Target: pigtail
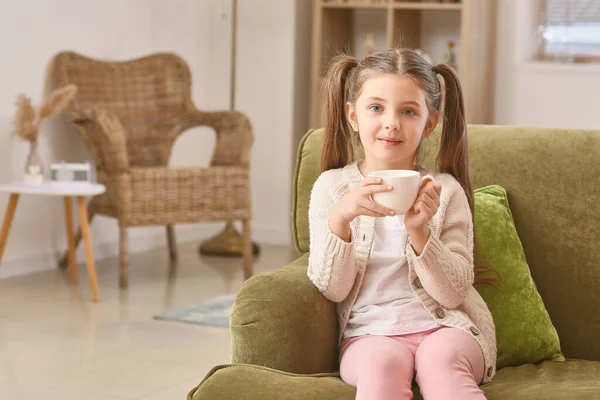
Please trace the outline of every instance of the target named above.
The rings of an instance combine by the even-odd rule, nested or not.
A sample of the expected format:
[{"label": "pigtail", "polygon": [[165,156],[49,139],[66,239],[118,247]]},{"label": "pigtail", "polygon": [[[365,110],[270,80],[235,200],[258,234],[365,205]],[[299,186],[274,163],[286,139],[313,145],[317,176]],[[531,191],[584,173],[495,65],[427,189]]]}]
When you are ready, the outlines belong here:
[{"label": "pigtail", "polygon": [[472,213],[474,212],[474,197],[469,175],[468,152],[467,134],[463,96],[460,81],[454,69],[446,64],[440,64],[434,68],[434,71],[442,76],[445,84],[444,105],[443,113],[444,117],[439,152],[437,158],[437,165],[440,172],[452,174],[462,186],[467,196],[470,208]]},{"label": "pigtail", "polygon": [[[446,64],[440,64],[433,68],[434,73],[438,73],[443,77],[445,86],[444,103],[444,117],[439,152],[437,158],[437,165],[440,172],[452,174],[461,185],[467,197],[472,216],[474,219],[474,195],[469,174],[467,130],[463,97],[460,81],[454,69]],[[482,265],[477,258],[477,253],[475,250],[474,285],[491,285],[501,287],[503,280],[498,268]],[[474,238],[474,249],[476,249],[476,242]]]},{"label": "pigtail", "polygon": [[327,75],[324,81],[323,87],[326,97],[325,122],[325,137],[321,161],[321,172],[329,170],[343,167],[349,163],[353,158],[353,151],[351,138],[352,133],[346,118],[345,111],[345,105],[348,100],[348,93],[352,90],[348,86],[349,79],[358,63],[357,59],[351,56],[345,55],[340,55],[333,58],[328,69]]}]

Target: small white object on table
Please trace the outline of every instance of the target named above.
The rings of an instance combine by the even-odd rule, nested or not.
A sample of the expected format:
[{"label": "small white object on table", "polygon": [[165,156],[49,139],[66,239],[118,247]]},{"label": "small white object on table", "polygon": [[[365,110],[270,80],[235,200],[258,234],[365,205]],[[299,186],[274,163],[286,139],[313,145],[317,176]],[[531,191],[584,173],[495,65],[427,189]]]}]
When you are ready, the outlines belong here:
[{"label": "small white object on table", "polygon": [[69,261],[69,274],[72,282],[77,284],[77,268],[75,256],[75,245],[73,225],[71,210],[71,197],[76,197],[79,211],[82,237],[84,242],[89,280],[92,294],[92,300],[96,302],[99,298],[99,292],[92,248],[87,209],[85,201],[86,197],[98,195],[104,193],[106,189],[104,185],[92,183],[45,181],[39,184],[29,184],[22,182],[15,182],[0,184],[0,192],[11,193],[0,234],[0,263],[2,257],[20,194],[48,195],[64,197],[65,215],[67,234]]}]

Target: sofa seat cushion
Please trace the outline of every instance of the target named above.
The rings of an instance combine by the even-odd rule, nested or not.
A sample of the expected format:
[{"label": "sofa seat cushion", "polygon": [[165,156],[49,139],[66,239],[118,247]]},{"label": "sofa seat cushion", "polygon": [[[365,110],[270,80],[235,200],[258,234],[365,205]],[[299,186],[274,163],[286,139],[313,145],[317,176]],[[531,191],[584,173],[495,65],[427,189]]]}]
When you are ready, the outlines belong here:
[{"label": "sofa seat cushion", "polygon": [[351,400],[355,398],[355,389],[342,381],[336,373],[311,374],[296,374],[284,372],[261,366],[246,364],[227,365],[217,366],[211,370],[200,384],[189,393],[188,400],[209,400],[213,399],[228,400],[262,400],[267,399],[271,400],[314,399],[324,400],[345,399]]},{"label": "sofa seat cushion", "polygon": [[600,361],[568,360],[564,362],[545,361],[539,364],[528,364],[516,367],[509,367],[501,369],[490,383],[483,386],[484,391],[488,400],[504,399],[552,400],[564,399],[575,400],[600,399]]},{"label": "sofa seat cushion", "polygon": [[[215,399],[230,400],[293,400],[307,399],[324,400],[353,400],[355,396],[355,389],[341,381],[338,374],[316,374],[310,375],[292,374],[254,365],[223,365],[213,368],[202,382],[189,393],[188,400],[210,400]],[[492,382],[482,387],[488,400],[522,399],[533,400],[587,400],[600,399],[600,361],[568,360],[564,362],[545,361],[539,364],[529,364],[517,367],[508,367],[498,371]],[[415,400],[421,399],[415,386]]]}]

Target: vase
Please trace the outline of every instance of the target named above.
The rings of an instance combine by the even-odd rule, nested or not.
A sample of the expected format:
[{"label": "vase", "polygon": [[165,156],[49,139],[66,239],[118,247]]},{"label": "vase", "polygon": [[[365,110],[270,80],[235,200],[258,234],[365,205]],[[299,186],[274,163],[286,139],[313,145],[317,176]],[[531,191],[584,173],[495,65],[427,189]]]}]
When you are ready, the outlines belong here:
[{"label": "vase", "polygon": [[33,141],[30,146],[29,153],[27,157],[24,172],[24,179],[25,183],[30,184],[41,184],[43,180],[43,168],[39,148],[37,141]]}]

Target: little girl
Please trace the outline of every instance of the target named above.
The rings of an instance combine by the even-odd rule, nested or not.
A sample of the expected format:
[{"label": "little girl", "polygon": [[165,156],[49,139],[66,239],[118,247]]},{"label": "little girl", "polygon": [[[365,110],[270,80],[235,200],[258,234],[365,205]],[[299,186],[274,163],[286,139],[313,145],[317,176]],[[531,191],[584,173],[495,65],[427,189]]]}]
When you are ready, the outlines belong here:
[{"label": "little girl", "polygon": [[[473,216],[474,201],[468,170],[466,129],[462,91],[456,74],[450,65],[432,66],[415,52],[407,49],[391,49],[373,54],[360,61],[350,56],[338,56],[331,64],[325,84],[327,95],[325,141],[322,156],[322,172],[312,190],[309,208],[310,246],[308,276],[326,298],[337,303],[340,338],[340,373],[343,381],[357,388],[356,399],[412,399],[412,382],[414,375],[425,400],[456,399],[486,399],[478,384],[489,382],[495,374],[496,354],[495,328],[488,308],[473,286],[475,281]],[[392,190],[378,179],[367,175],[374,170],[416,170],[435,179],[422,184],[413,207],[403,216],[372,201],[373,193]],[[421,141],[429,136],[437,125],[442,101],[442,90],[438,75],[442,77],[445,86],[442,134],[437,162],[439,172],[427,171],[420,165]],[[365,159],[353,163],[352,142],[359,138]]]}]

